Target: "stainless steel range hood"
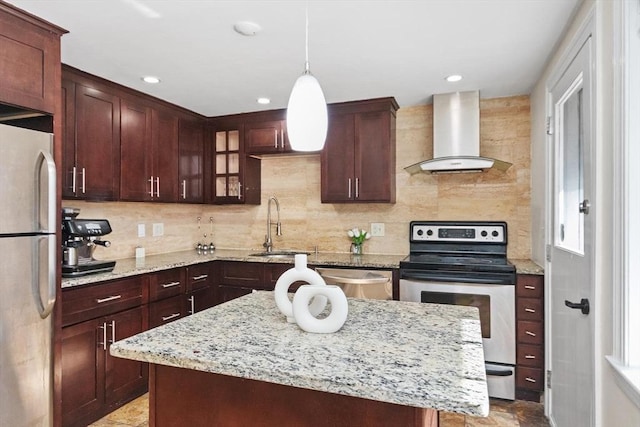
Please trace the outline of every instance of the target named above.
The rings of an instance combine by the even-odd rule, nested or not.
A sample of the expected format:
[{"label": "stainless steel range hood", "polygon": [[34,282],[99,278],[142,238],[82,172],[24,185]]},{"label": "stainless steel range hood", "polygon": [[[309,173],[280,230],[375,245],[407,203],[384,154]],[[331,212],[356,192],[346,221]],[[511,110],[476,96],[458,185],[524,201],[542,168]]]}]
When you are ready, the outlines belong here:
[{"label": "stainless steel range hood", "polygon": [[419,162],[405,168],[406,171],[412,174],[421,172],[436,173],[449,173],[480,172],[492,168],[506,170],[512,165],[507,162],[479,156],[480,140],[480,122],[479,91],[468,91],[433,95],[433,159]]}]

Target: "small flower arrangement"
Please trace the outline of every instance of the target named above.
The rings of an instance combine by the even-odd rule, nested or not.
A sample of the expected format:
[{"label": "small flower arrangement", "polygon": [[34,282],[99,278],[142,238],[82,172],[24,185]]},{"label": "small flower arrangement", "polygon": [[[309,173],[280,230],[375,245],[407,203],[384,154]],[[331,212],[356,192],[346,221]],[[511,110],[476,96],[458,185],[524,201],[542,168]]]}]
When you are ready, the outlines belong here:
[{"label": "small flower arrangement", "polygon": [[364,241],[370,239],[371,236],[366,230],[362,229],[354,228],[347,231],[347,235],[351,238],[352,243],[355,245],[362,245]]}]

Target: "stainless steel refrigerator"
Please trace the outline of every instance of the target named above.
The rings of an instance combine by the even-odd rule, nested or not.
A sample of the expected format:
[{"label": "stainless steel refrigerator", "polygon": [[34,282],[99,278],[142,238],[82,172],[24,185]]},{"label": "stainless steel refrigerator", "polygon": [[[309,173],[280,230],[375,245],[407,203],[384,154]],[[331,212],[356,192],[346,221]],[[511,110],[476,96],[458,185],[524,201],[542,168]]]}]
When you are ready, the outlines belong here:
[{"label": "stainless steel refrigerator", "polygon": [[50,426],[53,421],[52,337],[53,333],[52,309],[55,303],[57,250],[56,235],[56,171],[52,153],[52,134],[44,133],[0,124],[0,426],[20,427],[25,426]]}]

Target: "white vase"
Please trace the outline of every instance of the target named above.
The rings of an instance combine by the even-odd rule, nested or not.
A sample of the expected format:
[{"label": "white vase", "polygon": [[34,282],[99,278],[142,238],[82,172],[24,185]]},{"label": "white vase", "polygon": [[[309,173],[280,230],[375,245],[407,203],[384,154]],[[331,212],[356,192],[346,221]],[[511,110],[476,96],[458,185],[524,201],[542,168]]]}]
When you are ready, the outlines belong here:
[{"label": "white vase", "polygon": [[[339,330],[344,324],[347,318],[348,312],[348,302],[344,293],[340,287],[333,285],[326,285],[322,286],[314,285],[303,285],[296,291],[292,305],[294,318],[299,327],[306,332],[315,333],[333,333]],[[331,311],[327,317],[320,319],[316,317],[318,315],[311,312],[309,303],[312,299],[316,299],[319,297],[326,297],[331,304]]]},{"label": "white vase", "polygon": [[[288,294],[289,287],[295,282],[302,281],[314,286],[326,286],[324,279],[315,271],[307,268],[307,254],[295,254],[295,267],[284,272],[277,280],[274,291],[274,295],[277,307],[286,316],[288,323],[295,323],[293,312],[292,303],[289,299]],[[319,295],[318,297],[313,299],[309,306],[310,312],[315,316],[321,313],[325,308],[327,304],[327,297]]]}]

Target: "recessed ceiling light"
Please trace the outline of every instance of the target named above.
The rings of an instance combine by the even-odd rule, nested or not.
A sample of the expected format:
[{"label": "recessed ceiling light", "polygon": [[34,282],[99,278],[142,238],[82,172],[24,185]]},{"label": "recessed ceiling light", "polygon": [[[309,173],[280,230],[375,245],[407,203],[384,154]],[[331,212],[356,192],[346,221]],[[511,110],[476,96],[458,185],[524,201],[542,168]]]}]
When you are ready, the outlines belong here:
[{"label": "recessed ceiling light", "polygon": [[448,76],[444,79],[448,82],[457,82],[463,79],[461,75],[451,75],[449,76]]},{"label": "recessed ceiling light", "polygon": [[259,104],[266,105],[271,103],[270,99],[265,97],[261,97],[256,99]]},{"label": "recessed ceiling light", "polygon": [[160,82],[160,80],[158,77],[152,76],[146,76],[142,77],[142,79],[144,82],[152,84],[156,84]]},{"label": "recessed ceiling light", "polygon": [[254,36],[262,30],[261,26],[256,23],[248,21],[240,21],[235,23],[233,27],[236,32],[242,35],[247,36]]}]

